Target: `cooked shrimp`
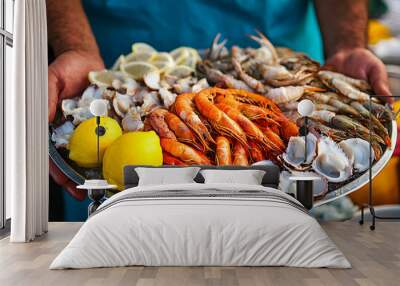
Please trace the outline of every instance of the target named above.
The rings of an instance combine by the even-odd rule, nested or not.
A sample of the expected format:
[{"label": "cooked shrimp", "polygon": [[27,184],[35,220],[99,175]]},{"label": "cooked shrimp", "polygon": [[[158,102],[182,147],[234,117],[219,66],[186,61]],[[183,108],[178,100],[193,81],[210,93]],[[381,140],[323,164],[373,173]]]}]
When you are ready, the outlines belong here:
[{"label": "cooked shrimp", "polygon": [[247,84],[240,80],[236,79],[231,75],[222,73],[222,72],[216,69],[208,67],[206,65],[199,63],[197,67],[201,72],[205,74],[206,77],[208,82],[217,84],[221,84],[221,83],[225,86],[229,88],[237,89],[241,89],[245,90],[252,91],[252,90]]},{"label": "cooked shrimp", "polygon": [[360,90],[365,91],[371,90],[371,86],[366,81],[349,77],[343,74],[326,70],[322,70],[318,72],[318,76],[323,80],[327,81],[331,81],[334,79],[338,79],[343,81],[347,83]]},{"label": "cooked shrimp", "polygon": [[233,152],[233,165],[247,166],[249,165],[248,156],[246,150],[243,146],[243,145],[238,142],[235,142]]},{"label": "cooked shrimp", "polygon": [[163,151],[163,163],[167,165],[173,165],[182,166],[187,165],[184,162],[175,157],[168,153]]},{"label": "cooked shrimp", "polygon": [[215,160],[217,165],[232,165],[232,157],[231,144],[228,138],[224,136],[217,136],[216,141],[216,145]]},{"label": "cooked shrimp", "polygon": [[162,149],[183,162],[190,165],[195,165],[193,164],[202,165],[210,165],[211,163],[209,159],[205,155],[198,151],[185,144],[172,139],[162,138],[161,137],[160,142]]},{"label": "cooked shrimp", "polygon": [[161,138],[167,138],[176,140],[177,139],[175,135],[171,129],[169,127],[165,120],[165,114],[169,111],[162,109],[157,109],[153,111],[148,115],[149,122],[151,126]]},{"label": "cooked shrimp", "polygon": [[200,92],[194,97],[194,101],[198,110],[211,124],[218,133],[235,139],[242,143],[243,145],[247,145],[246,135],[238,124],[222,111],[215,106],[212,101],[213,99],[220,89],[216,88],[208,88],[210,89],[205,89]]},{"label": "cooked shrimp", "polygon": [[304,92],[317,91],[323,91],[323,89],[318,88],[314,87],[292,86],[283,86],[285,87],[281,87],[270,89],[266,95],[266,96],[277,104],[280,104],[292,101],[296,101],[302,97],[304,93]]},{"label": "cooked shrimp", "polygon": [[194,110],[194,105],[193,100],[196,94],[192,93],[188,93],[186,94],[182,94],[177,96],[175,103],[173,107],[177,115],[192,129],[199,139],[205,150],[211,150],[209,143],[215,143],[209,131],[200,118]]},{"label": "cooked shrimp", "polygon": [[264,146],[264,148],[277,151],[280,149],[274,142],[270,141],[268,137],[264,135],[264,133],[260,130],[258,126],[249,119],[238,110],[224,103],[219,103],[215,105],[225,113],[236,122],[238,123],[243,130],[247,136],[249,138],[256,141]]},{"label": "cooked shrimp", "polygon": [[369,119],[371,119],[372,126],[374,131],[385,141],[386,145],[390,148],[391,146],[391,139],[389,134],[387,130],[383,124],[359,102],[355,101],[351,102],[351,106],[355,108],[364,118],[365,125],[369,124]]},{"label": "cooked shrimp", "polygon": [[250,151],[250,156],[253,162],[256,162],[261,161],[266,159],[266,158],[262,149],[257,143],[253,141],[249,141]]},{"label": "cooked shrimp", "polygon": [[244,71],[241,65],[239,53],[240,53],[240,51],[239,47],[235,46],[233,46],[231,50],[232,52],[232,64],[235,70],[241,79],[249,86],[256,91],[260,93],[265,93],[267,89],[267,88],[263,83],[256,79],[251,76]]}]

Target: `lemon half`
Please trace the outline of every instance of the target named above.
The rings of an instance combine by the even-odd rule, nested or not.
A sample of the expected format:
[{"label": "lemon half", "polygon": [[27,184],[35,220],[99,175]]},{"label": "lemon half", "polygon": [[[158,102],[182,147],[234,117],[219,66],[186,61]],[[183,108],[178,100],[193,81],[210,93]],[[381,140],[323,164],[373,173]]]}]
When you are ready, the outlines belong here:
[{"label": "lemon half", "polygon": [[181,66],[176,66],[172,68],[167,69],[165,72],[166,75],[174,76],[180,78],[188,77],[194,73],[194,69],[184,65],[179,65]]},{"label": "lemon half", "polygon": [[[80,166],[87,168],[92,168],[98,166],[97,157],[97,137],[96,130],[97,126],[95,117],[94,117],[82,122],[74,131],[71,136],[68,147],[69,149],[69,158]],[[122,129],[117,121],[109,117],[100,117],[100,125],[105,128],[105,134],[99,137],[99,145],[100,163],[101,163],[105,150],[119,137],[122,135]]]},{"label": "lemon half", "polygon": [[114,141],[112,145],[105,152],[103,160],[103,176],[110,184],[114,184],[118,186],[118,189],[123,190],[123,170],[126,165],[147,165],[160,166],[163,161],[162,150],[160,144],[160,140],[157,134],[153,131],[148,132],[129,132],[124,134]]},{"label": "lemon half", "polygon": [[151,64],[146,62],[139,61],[137,62],[129,62],[121,65],[121,71],[128,76],[136,80],[141,79],[142,79],[144,75],[150,72],[157,71],[158,69],[157,67]]}]

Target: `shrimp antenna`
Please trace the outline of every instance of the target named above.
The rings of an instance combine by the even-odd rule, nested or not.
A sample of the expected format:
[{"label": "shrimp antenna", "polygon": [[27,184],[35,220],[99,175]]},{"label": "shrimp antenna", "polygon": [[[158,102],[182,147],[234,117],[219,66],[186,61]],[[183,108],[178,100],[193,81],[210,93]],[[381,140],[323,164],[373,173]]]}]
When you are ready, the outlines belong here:
[{"label": "shrimp antenna", "polygon": [[253,40],[260,44],[262,46],[266,47],[270,50],[275,62],[277,62],[278,58],[278,56],[275,48],[268,38],[262,33],[257,29],[255,29],[255,30],[258,35],[258,37],[254,35],[246,35],[249,37]]},{"label": "shrimp antenna", "polygon": [[215,37],[212,42],[212,44],[209,50],[208,57],[209,58],[213,60],[214,59],[218,59],[220,56],[222,51],[226,44],[228,40],[226,39],[225,38],[222,42],[218,43],[221,37],[221,33],[218,33]]}]

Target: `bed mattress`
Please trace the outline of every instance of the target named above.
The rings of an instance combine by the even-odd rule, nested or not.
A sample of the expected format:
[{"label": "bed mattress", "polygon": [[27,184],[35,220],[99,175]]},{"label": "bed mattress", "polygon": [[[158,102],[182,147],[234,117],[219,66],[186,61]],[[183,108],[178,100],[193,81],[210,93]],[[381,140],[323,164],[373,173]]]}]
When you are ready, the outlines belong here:
[{"label": "bed mattress", "polygon": [[310,216],[300,203],[290,196],[276,189],[254,185],[222,184],[204,184],[193,183],[188,184],[153,186],[140,186],[123,191],[105,201],[83,226],[68,245],[51,264],[50,269],[109,267],[137,265],[154,266],[280,266],[350,268],[350,264],[326,234],[315,219]]}]

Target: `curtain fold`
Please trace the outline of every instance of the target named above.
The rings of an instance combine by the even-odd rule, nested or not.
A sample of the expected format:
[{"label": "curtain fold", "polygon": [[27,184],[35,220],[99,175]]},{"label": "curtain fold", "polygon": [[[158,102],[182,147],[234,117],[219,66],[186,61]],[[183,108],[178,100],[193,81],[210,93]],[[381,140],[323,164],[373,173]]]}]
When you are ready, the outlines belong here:
[{"label": "curtain fold", "polygon": [[47,78],[48,74],[47,45],[46,0],[23,0],[15,2],[15,28],[14,49],[13,94],[6,99],[7,112],[6,117],[6,148],[7,152],[6,159],[6,187],[11,189],[11,231],[10,242],[28,242],[47,231],[48,223],[48,114],[47,108],[48,96]]}]

